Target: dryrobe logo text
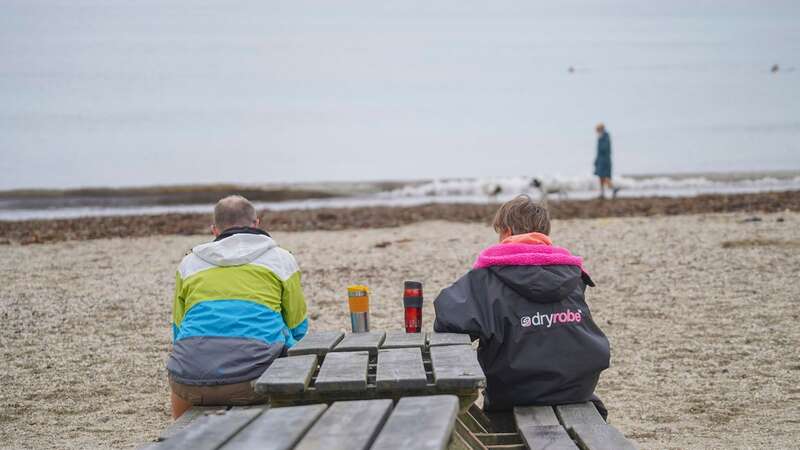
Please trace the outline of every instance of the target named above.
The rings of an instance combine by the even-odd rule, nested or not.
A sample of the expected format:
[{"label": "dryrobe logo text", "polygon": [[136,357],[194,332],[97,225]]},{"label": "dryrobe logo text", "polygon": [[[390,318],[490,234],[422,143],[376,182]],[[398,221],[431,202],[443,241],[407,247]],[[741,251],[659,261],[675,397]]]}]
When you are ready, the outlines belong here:
[{"label": "dryrobe logo text", "polygon": [[537,313],[532,316],[521,316],[521,324],[523,328],[545,326],[547,329],[554,325],[558,324],[581,323],[583,314],[580,309],[575,312],[568,309],[566,310],[567,311],[547,314],[543,314]]}]

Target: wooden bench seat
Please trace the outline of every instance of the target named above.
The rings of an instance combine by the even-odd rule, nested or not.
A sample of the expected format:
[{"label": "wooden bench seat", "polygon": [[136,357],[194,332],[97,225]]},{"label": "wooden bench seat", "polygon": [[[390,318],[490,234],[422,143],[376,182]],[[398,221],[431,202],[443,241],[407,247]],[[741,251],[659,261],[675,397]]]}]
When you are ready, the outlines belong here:
[{"label": "wooden bench seat", "polygon": [[217,450],[366,450],[370,449],[393,450],[417,449],[424,450],[446,450],[451,441],[458,408],[458,397],[443,395],[402,398],[396,405],[391,399],[343,401],[330,404],[320,404],[274,408],[264,406],[209,410],[197,409],[188,411],[183,428],[167,435],[163,440],[145,447],[150,450],[180,449]]},{"label": "wooden bench seat", "polygon": [[380,431],[392,408],[392,401],[387,399],[361,400],[337,402],[330,406],[302,439],[294,449],[299,450],[344,450],[348,449],[357,450],[365,450],[369,448],[375,437]]},{"label": "wooden bench seat", "polygon": [[459,409],[458,399],[453,396],[426,396],[424,397],[405,397],[399,400],[373,445],[372,449],[403,449],[434,450],[446,448],[451,438],[455,419]]},{"label": "wooden bench seat", "polygon": [[324,404],[317,404],[286,408],[275,408],[267,410],[254,420],[246,427],[240,431],[221,448],[225,450],[291,450],[317,420],[328,407]]},{"label": "wooden bench seat", "polygon": [[214,413],[205,414],[195,418],[183,428],[165,439],[146,447],[147,450],[170,450],[175,449],[216,450],[263,412],[267,407],[263,407],[222,409]]},{"label": "wooden bench seat", "polygon": [[529,448],[533,449],[542,448],[563,450],[580,448],[586,450],[633,450],[637,447],[614,427],[606,422],[599,413],[592,402],[554,406],[540,406],[518,407],[514,408],[514,417],[519,431]]},{"label": "wooden bench seat", "polygon": [[552,407],[546,406],[533,406],[531,407],[520,407],[514,408],[514,417],[519,431],[528,447],[534,449],[539,448],[543,448],[555,450],[575,450],[576,446],[570,437],[567,431],[560,423]]}]

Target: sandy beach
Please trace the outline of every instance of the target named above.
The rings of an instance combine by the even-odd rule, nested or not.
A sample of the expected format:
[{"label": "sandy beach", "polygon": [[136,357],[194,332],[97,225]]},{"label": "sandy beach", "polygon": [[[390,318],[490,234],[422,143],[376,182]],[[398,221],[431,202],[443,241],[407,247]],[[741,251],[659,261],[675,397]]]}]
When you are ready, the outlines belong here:
[{"label": "sandy beach", "polygon": [[[598,392],[610,409],[610,421],[646,449],[792,448],[800,438],[800,360],[796,278],[800,270],[800,212],[779,212],[761,214],[739,213],[557,220],[553,224],[553,241],[582,256],[597,285],[586,294],[596,320],[612,343],[612,367],[601,376]],[[175,266],[186,251],[209,237],[172,235],[0,246],[0,310],[4,326],[0,328],[4,364],[0,369],[0,448],[129,448],[155,438],[170,422],[165,362],[170,346],[169,318]],[[310,305],[312,329],[347,329],[344,289],[348,283],[365,283],[373,289],[373,328],[401,329],[401,291],[403,279],[423,280],[426,294],[425,327],[430,330],[435,294],[469,269],[478,251],[496,239],[486,224],[427,221],[391,228],[331,231],[273,232],[278,242],[296,255],[304,274],[303,282]]]}]

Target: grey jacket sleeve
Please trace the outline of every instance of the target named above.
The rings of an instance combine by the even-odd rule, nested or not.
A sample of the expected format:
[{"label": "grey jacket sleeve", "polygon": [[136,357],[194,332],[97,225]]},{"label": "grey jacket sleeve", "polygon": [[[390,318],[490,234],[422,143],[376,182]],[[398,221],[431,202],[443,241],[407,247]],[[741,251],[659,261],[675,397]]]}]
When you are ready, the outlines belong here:
[{"label": "grey jacket sleeve", "polygon": [[486,283],[480,277],[486,277],[485,271],[477,271],[473,270],[464,275],[451,286],[442,290],[434,302],[435,313],[434,330],[438,332],[448,332],[469,334],[473,340],[478,339],[485,341],[491,339],[495,334],[495,324],[489,301],[486,294]]}]

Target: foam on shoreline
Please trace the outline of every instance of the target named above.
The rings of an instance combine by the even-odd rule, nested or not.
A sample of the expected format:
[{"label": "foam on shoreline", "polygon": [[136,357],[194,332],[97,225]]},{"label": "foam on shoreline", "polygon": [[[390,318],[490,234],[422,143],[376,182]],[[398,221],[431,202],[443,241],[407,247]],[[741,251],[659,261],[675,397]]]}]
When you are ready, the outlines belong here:
[{"label": "foam on shoreline", "polygon": [[[239,193],[251,199],[258,209],[277,211],[304,209],[387,207],[409,207],[432,203],[445,204],[451,203],[486,204],[507,200],[523,192],[539,199],[544,196],[561,200],[583,200],[598,196],[596,178],[591,176],[575,177],[549,175],[545,176],[525,176],[439,179],[435,180],[338,183],[299,183],[295,184],[164,186],[129,188],[96,188],[61,190],[24,190],[0,192],[0,221],[113,216],[210,213],[217,198],[233,193]],[[691,197],[708,194],[734,194],[800,190],[800,172],[781,172],[649,175],[621,176],[614,179],[615,185],[621,188],[619,195],[624,198],[655,197]]]}]

